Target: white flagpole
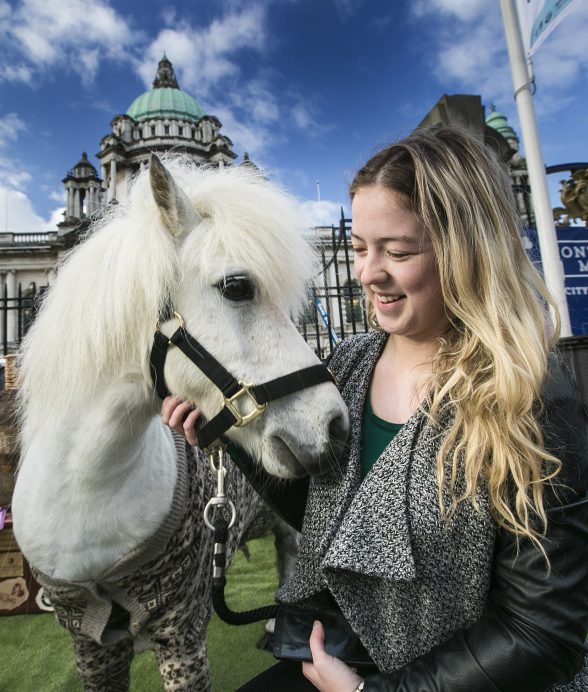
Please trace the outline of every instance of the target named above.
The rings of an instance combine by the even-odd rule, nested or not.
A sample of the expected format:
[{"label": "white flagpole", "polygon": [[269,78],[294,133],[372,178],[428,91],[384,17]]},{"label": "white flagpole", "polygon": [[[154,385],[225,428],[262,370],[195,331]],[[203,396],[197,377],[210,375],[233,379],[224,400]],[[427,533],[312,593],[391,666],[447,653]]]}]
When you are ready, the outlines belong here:
[{"label": "white flagpole", "polygon": [[544,275],[547,286],[553,297],[560,314],[561,324],[561,336],[572,336],[571,327],[565,290],[563,266],[560,258],[546,178],[545,166],[541,150],[528,70],[517,12],[515,4],[516,0],[500,0],[514,89],[514,95],[518,110],[531,190]]}]

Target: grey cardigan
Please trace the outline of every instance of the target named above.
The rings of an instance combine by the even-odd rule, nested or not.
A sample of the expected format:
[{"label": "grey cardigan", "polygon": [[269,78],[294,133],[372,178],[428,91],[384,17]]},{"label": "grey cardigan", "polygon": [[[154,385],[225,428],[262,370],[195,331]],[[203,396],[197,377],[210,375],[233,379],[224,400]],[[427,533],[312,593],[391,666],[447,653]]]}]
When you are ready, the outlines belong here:
[{"label": "grey cardigan", "polygon": [[385,450],[362,482],[360,468],[360,433],[361,415],[373,370],[385,344],[387,334],[373,332],[345,340],[335,352],[329,366],[336,378],[351,415],[352,429],[343,468],[311,481],[297,567],[294,577],[277,593],[279,602],[313,602],[327,587],[382,673],[390,672],[403,666],[445,640],[455,631],[473,624],[482,614],[488,592],[496,526],[490,517],[488,497],[483,488],[477,494],[478,510],[469,502],[462,502],[450,522],[443,521],[438,501],[435,459],[452,415],[448,410],[438,426],[433,426],[420,410],[415,413]]}]

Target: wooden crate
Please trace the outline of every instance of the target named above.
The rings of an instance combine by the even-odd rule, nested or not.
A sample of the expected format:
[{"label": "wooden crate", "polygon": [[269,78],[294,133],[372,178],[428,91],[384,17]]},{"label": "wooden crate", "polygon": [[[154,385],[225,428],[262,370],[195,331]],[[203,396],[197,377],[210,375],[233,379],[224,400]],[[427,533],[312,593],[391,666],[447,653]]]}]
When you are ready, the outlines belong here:
[{"label": "wooden crate", "polygon": [[0,507],[10,507],[15,480],[19,454],[18,449],[18,435],[15,414],[15,405],[16,391],[0,391]]},{"label": "wooden crate", "polygon": [[18,387],[18,381],[16,363],[17,356],[13,354],[11,355],[5,355],[5,381],[4,386],[5,390],[10,391],[15,391]]},{"label": "wooden crate", "polygon": [[43,597],[43,590],[36,581],[31,572],[30,567],[19,549],[13,534],[11,514],[8,514],[3,528],[0,532],[0,616],[46,612],[52,610],[50,606]]}]

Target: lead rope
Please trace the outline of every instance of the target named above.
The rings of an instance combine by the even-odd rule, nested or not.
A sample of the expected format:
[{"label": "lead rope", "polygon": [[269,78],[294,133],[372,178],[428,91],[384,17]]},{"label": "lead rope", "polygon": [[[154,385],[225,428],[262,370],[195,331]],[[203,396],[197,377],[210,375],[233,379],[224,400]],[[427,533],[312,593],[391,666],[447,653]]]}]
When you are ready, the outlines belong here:
[{"label": "lead rope", "polygon": [[[224,591],[226,584],[226,559],[228,536],[229,529],[236,523],[236,509],[234,503],[225,495],[225,479],[227,472],[225,464],[225,448],[221,445],[216,445],[207,451],[211,470],[216,474],[216,495],[211,498],[204,509],[204,520],[206,524],[214,533],[213,574],[212,581],[212,601],[215,612],[225,622],[232,625],[243,625],[275,617],[277,612],[277,605],[272,605],[241,612],[232,611],[226,603]],[[231,514],[230,522],[224,518],[221,511],[214,512],[215,509],[221,509],[228,506]],[[211,522],[212,513],[216,514],[216,518]]]}]

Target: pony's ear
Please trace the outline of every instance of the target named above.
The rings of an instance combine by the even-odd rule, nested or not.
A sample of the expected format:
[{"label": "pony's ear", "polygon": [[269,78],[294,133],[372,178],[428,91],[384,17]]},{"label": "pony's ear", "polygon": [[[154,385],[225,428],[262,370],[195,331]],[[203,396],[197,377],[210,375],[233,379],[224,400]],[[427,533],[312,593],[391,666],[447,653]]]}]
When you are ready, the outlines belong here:
[{"label": "pony's ear", "polygon": [[164,225],[169,232],[176,237],[180,237],[191,230],[203,219],[193,208],[185,193],[177,186],[171,174],[164,166],[156,155],[152,153],[150,161],[150,183],[153,196],[158,207]]}]

